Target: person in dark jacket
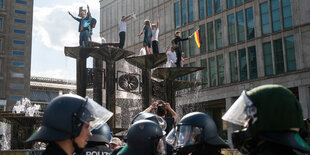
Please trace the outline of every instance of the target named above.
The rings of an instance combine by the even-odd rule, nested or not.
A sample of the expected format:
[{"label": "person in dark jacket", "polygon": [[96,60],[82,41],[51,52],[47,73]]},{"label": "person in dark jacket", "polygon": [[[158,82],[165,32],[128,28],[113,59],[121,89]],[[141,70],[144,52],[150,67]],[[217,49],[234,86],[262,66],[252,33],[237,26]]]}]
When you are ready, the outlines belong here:
[{"label": "person in dark jacket", "polygon": [[177,61],[176,63],[177,67],[181,67],[181,60],[182,50],[181,41],[185,41],[193,37],[189,36],[186,38],[181,38],[181,32],[179,31],[176,32],[175,33],[175,37],[172,41],[172,47],[175,49],[177,57]]},{"label": "person in dark jacket", "polygon": [[88,138],[92,136],[90,131],[99,127],[99,125],[106,122],[114,114],[109,111],[91,99],[86,98],[86,99],[77,95],[69,94],[67,95],[59,96],[52,100],[48,105],[44,113],[43,117],[43,121],[41,127],[32,135],[27,139],[27,142],[33,141],[37,141],[44,142],[48,143],[46,150],[41,154],[46,155],[72,155],[73,153],[80,154],[87,143]]}]

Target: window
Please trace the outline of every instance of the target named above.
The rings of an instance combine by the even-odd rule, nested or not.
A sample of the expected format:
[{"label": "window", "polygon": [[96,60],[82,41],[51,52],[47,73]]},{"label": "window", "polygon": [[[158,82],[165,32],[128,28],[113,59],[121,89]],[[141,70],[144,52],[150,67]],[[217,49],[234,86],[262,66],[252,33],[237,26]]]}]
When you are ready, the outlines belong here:
[{"label": "window", "polygon": [[283,21],[283,25],[284,29],[291,28],[292,26],[292,20],[291,9],[291,5],[290,0],[282,0],[282,11]]},{"label": "window", "polygon": [[212,8],[213,4],[212,6],[212,0],[207,0],[207,16],[212,16],[213,14],[213,8],[212,10],[213,6]]},{"label": "window", "polygon": [[10,88],[15,89],[24,89],[24,85],[22,84],[10,84]]},{"label": "window", "polygon": [[236,41],[235,36],[235,21],[234,14],[230,14],[230,16],[229,14],[227,18],[228,26],[228,35],[229,45],[235,44]]},{"label": "window", "polygon": [[231,52],[229,53],[230,61],[230,68],[231,78],[231,82],[237,82],[238,80],[238,71],[237,60],[237,56],[236,51]]},{"label": "window", "polygon": [[[195,48],[196,46],[195,39],[189,39],[189,54],[191,57],[195,56]],[[189,30],[189,34],[191,34],[195,31],[194,30],[193,28]]]},{"label": "window", "polygon": [[201,25],[199,27],[199,34],[200,46],[201,44],[200,49],[200,53],[203,54],[201,53],[206,53],[206,39],[205,28],[205,24]]},{"label": "window", "polygon": [[24,74],[22,73],[11,73],[11,77],[16,78],[24,78]]},{"label": "window", "polygon": [[0,18],[0,30],[4,29],[3,28],[3,18]]},{"label": "window", "polygon": [[295,57],[294,40],[294,36],[290,36],[285,38],[285,43],[286,59],[287,67],[287,71],[292,71],[296,70],[296,61]]},{"label": "window", "polygon": [[208,79],[207,64],[207,60],[206,59],[202,59],[201,62],[201,67],[205,67],[206,68],[202,70],[201,73],[201,82],[204,83],[206,83],[202,85],[202,88],[206,88],[208,85]]},{"label": "window", "polygon": [[209,67],[210,75],[209,73],[210,77],[209,77],[210,79],[210,87],[216,86],[216,70],[215,57],[210,57],[209,60]]},{"label": "window", "polygon": [[24,56],[26,54],[24,52],[20,51],[13,51],[13,55]]},{"label": "window", "polygon": [[247,39],[249,40],[254,38],[255,37],[254,26],[254,20],[253,13],[253,9],[252,7],[247,9],[246,10],[246,15],[247,31]]},{"label": "window", "polygon": [[179,2],[177,2],[174,4],[174,8],[175,20],[175,25],[176,29],[178,27],[180,27],[180,13],[179,15],[180,11],[180,6]]},{"label": "window", "polygon": [[282,39],[279,39],[274,41],[273,40],[274,52],[275,66],[276,74],[279,74],[284,72],[284,67],[283,52],[282,43]]},{"label": "window", "polygon": [[221,48],[222,46],[222,30],[221,19],[217,19],[215,22],[215,29],[216,33],[215,31],[216,37],[216,48]]},{"label": "window", "polygon": [[240,77],[240,81],[243,81],[248,79],[247,76],[247,63],[246,54],[246,50],[244,49],[242,49],[238,51],[239,57],[239,63]]},{"label": "window", "polygon": [[226,1],[227,3],[227,9],[234,7],[234,0],[228,0]]},{"label": "window", "polygon": [[14,29],[14,33],[23,34],[27,33],[25,32],[27,31],[23,30]]},{"label": "window", "polygon": [[[186,58],[187,57],[189,56],[188,46],[188,42],[189,42],[187,39],[186,41],[182,41],[182,50],[184,53]],[[182,38],[184,38],[188,36],[188,31],[184,31],[186,32],[182,32]]]},{"label": "window", "polygon": [[243,11],[239,11],[239,13],[238,11],[236,15],[237,17],[237,26],[238,38],[238,42],[242,42],[245,41],[245,37],[244,24],[244,16]]},{"label": "window", "polygon": [[193,4],[193,0],[188,0],[188,11],[189,17],[188,22],[191,23],[194,21],[194,17]]},{"label": "window", "polygon": [[26,20],[18,19],[14,19],[14,22],[17,23],[21,23],[25,24],[26,22]]},{"label": "window", "polygon": [[206,17],[205,14],[205,0],[199,0],[199,19],[202,19]]},{"label": "window", "polygon": [[3,0],[0,0],[0,8],[3,8],[4,4],[3,6]]},{"label": "window", "polygon": [[27,2],[26,1],[20,0],[16,0],[16,3],[23,4],[25,4],[26,6]]},{"label": "window", "polygon": [[213,26],[213,22],[209,22],[208,24],[207,22],[207,35],[208,39],[207,37],[208,41],[208,50],[211,51],[209,50],[214,50],[214,35]]},{"label": "window", "polygon": [[281,25],[280,16],[281,18],[280,13],[279,0],[272,0],[270,1],[271,5],[271,12],[272,24],[272,28],[273,32],[277,32],[281,30]]},{"label": "window", "polygon": [[221,12],[221,5],[220,1],[222,0],[214,0],[214,10],[215,14]]},{"label": "window", "polygon": [[251,47],[248,48],[249,62],[249,67],[250,79],[254,79],[257,78],[257,66],[256,53],[255,46]]},{"label": "window", "polygon": [[183,25],[187,24],[187,11],[186,0],[181,0],[181,10],[182,24]]},{"label": "window", "polygon": [[243,0],[236,0],[236,5],[239,5],[243,3]]},{"label": "window", "polygon": [[10,100],[16,100],[16,101],[21,99],[23,97],[21,96],[10,96]]},{"label": "window", "polygon": [[271,43],[269,42],[266,43],[264,43],[263,46],[264,64],[265,74],[265,76],[273,75],[273,67],[272,56]]},{"label": "window", "polygon": [[15,13],[20,14],[26,15],[26,12],[24,11],[19,10],[15,10]]},{"label": "window", "polygon": [[217,58],[217,64],[218,78],[218,85],[220,85],[224,84],[224,68],[223,55],[218,55]]},{"label": "window", "polygon": [[20,62],[12,62],[12,64],[11,62],[12,66],[19,67],[24,67],[24,63]]},{"label": "window", "polygon": [[24,45],[25,43],[25,41],[15,40],[13,40],[13,44],[17,44]]},{"label": "window", "polygon": [[271,32],[270,28],[269,17],[269,13],[268,2],[263,2],[265,3],[260,4],[261,21],[262,29],[262,34],[269,34]]}]

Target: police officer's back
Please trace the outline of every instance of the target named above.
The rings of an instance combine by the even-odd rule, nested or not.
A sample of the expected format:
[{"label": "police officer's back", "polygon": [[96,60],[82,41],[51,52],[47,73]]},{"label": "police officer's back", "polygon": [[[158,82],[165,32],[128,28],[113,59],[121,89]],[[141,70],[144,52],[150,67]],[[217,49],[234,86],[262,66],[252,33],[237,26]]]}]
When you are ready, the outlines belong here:
[{"label": "police officer's back", "polygon": [[84,150],[83,151],[83,155],[97,154],[104,155],[109,155],[112,151],[109,147],[109,143],[111,139],[111,130],[107,123],[105,123],[97,129],[92,130],[92,135],[88,141],[88,142]]},{"label": "police officer's back", "polygon": [[295,155],[309,153],[310,149],[309,145],[302,139],[298,132],[304,126],[301,105],[293,93],[285,87],[278,85],[264,85],[255,88],[249,91],[244,91],[222,118],[224,120],[245,127],[242,131],[235,131],[232,135],[232,139],[234,147],[244,154],[257,155],[269,155],[273,154],[286,155]]}]

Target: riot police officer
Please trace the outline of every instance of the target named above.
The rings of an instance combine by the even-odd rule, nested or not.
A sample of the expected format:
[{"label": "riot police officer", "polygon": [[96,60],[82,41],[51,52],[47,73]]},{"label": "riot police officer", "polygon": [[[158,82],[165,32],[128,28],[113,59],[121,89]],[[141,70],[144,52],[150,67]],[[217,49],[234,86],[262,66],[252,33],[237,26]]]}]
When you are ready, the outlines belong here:
[{"label": "riot police officer", "polygon": [[159,125],[162,129],[163,130],[163,134],[165,134],[165,129],[167,128],[167,124],[165,120],[161,117],[155,114],[148,112],[141,112],[135,116],[134,117],[131,122],[131,125],[140,120],[150,120],[154,122]]},{"label": "riot police officer", "polygon": [[109,154],[113,151],[109,148],[109,143],[112,137],[111,134],[111,130],[107,123],[105,123],[97,129],[95,129],[91,131],[92,135],[89,139],[87,144],[84,150],[83,151],[83,155],[111,155]]},{"label": "riot police officer", "polygon": [[48,144],[46,149],[43,153],[43,155],[71,155],[74,151],[77,155],[81,153],[83,148],[86,146],[88,138],[92,135],[90,131],[97,128],[101,124],[106,122],[113,114],[91,99],[87,98],[85,99],[77,95],[70,94],[57,97],[50,102],[45,111],[43,117],[43,121],[41,127],[26,141],[36,141],[47,142]]},{"label": "riot police officer", "polygon": [[206,114],[201,112],[193,112],[184,116],[177,125],[176,128],[170,131],[166,138],[166,142],[171,145],[174,146],[175,154],[180,155],[186,155],[190,154],[195,155],[221,155],[221,148],[225,148],[229,146],[218,136],[217,132],[217,128],[212,118]]},{"label": "riot police officer", "polygon": [[280,85],[264,85],[255,88],[249,91],[243,91],[239,98],[234,103],[230,109],[225,114],[222,118],[224,120],[245,127],[243,130],[233,132],[232,137],[233,145],[241,152],[245,154],[256,155],[295,155],[310,152],[310,147],[301,137],[298,132],[303,126],[303,117],[300,103],[292,92],[286,88]]},{"label": "riot police officer", "polygon": [[164,151],[164,145],[162,140],[160,139],[163,137],[163,133],[161,127],[160,129],[159,125],[152,121],[148,120],[141,120],[136,122],[129,128],[129,130],[127,136],[127,143],[128,145],[123,148],[118,154],[121,155],[148,155],[165,154],[161,151]]}]

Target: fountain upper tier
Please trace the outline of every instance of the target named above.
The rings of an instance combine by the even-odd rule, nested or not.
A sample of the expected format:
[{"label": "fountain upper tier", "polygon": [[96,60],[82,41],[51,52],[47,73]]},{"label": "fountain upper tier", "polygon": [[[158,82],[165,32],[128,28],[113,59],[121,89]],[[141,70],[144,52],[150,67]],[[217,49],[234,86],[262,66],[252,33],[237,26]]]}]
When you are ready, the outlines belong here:
[{"label": "fountain upper tier", "polygon": [[167,57],[165,53],[161,53],[159,54],[155,54],[139,56],[136,56],[125,58],[126,61],[131,64],[138,67],[138,68],[143,69],[151,69],[156,67],[166,62],[167,61]]},{"label": "fountain upper tier", "polygon": [[206,68],[202,67],[184,67],[180,68],[174,67],[170,67],[172,68],[158,68],[153,72],[152,77],[167,80],[173,80],[179,77],[184,76],[191,73],[204,69]]},{"label": "fountain upper tier", "polygon": [[90,42],[90,47],[83,47],[77,46],[79,47],[65,47],[65,55],[76,59],[81,58],[86,58],[90,56],[94,57],[95,58],[107,61],[111,60],[113,61],[117,61],[126,57],[134,54],[134,52],[128,51],[117,47],[119,43],[102,43]]}]

